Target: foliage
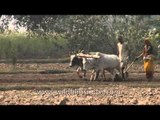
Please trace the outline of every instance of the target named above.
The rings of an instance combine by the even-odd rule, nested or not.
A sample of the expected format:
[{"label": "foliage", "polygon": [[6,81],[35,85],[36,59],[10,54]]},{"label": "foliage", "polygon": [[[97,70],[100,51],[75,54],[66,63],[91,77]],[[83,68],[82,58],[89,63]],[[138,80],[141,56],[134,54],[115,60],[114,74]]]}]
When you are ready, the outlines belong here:
[{"label": "foliage", "polygon": [[[147,15],[15,15],[10,17],[8,14],[8,21],[6,22],[3,20],[1,25],[3,29],[0,36],[0,47],[1,51],[0,56],[2,58],[7,58],[12,56],[12,60],[22,58],[48,58],[68,56],[69,51],[78,51],[79,49],[83,49],[88,52],[93,51],[97,51],[106,53],[110,53],[117,54],[117,49],[116,45],[117,41],[117,36],[122,35],[125,41],[129,42],[130,48],[130,58],[133,59],[140,54],[143,48],[144,43],[143,41],[145,37],[150,37],[156,51],[158,49],[157,47],[160,43],[159,39],[160,37],[160,22],[159,17],[155,16]],[[12,32],[5,32],[9,29],[8,25],[11,17],[13,19],[13,17],[16,21],[15,24],[19,27],[27,27],[27,34],[16,34]]]},{"label": "foliage", "polygon": [[17,58],[19,59],[36,58],[55,58],[63,56],[68,51],[65,51],[67,46],[66,47],[67,41],[63,38],[61,37],[53,38],[50,36],[45,37],[41,37],[37,36],[30,38],[27,36],[19,34],[13,34],[13,33],[8,35],[0,34],[0,58],[3,59],[11,59],[13,60],[13,64],[15,64]]}]

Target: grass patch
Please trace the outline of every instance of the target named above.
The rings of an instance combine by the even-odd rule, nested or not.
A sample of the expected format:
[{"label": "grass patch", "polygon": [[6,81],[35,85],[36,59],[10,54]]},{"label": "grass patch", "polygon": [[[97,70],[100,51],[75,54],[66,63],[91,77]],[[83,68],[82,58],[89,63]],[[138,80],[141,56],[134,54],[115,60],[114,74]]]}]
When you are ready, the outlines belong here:
[{"label": "grass patch", "polygon": [[118,87],[120,84],[120,86],[124,86],[134,88],[159,88],[160,86],[160,84],[157,82],[148,83],[146,82],[137,82],[139,83],[135,82],[136,83],[130,82],[125,83],[119,82],[115,83],[109,82],[105,82],[107,83],[103,82],[102,83],[96,82],[82,82],[84,81],[79,82],[75,81],[76,82],[72,81],[71,83],[61,82],[49,82],[43,83],[37,82],[29,83],[31,82],[25,83],[12,83],[12,84],[1,83],[0,90],[0,91],[15,90],[57,90],[70,89],[87,88],[91,87],[93,89],[106,88],[106,87],[108,88],[113,87],[111,88]]},{"label": "grass patch", "polygon": [[32,73],[34,74],[39,72],[31,70],[29,71],[30,70],[26,71],[8,71],[4,72],[6,71],[1,71],[0,74],[18,74],[22,73],[24,74],[27,73],[25,74]]},{"label": "grass patch", "polygon": [[28,70],[22,71],[18,70],[12,71],[0,71],[0,74],[22,74],[20,73],[27,74],[29,73],[34,74],[38,74],[36,73],[45,74],[56,74],[67,73],[71,73],[71,71],[62,70],[58,70],[54,69],[56,70],[44,70],[46,71],[38,70],[39,71],[35,70],[37,71],[33,70]]},{"label": "grass patch", "polygon": [[133,84],[127,85],[127,86],[135,88],[139,87],[142,88],[159,88],[160,86],[159,82],[155,83],[156,82],[150,82],[148,83],[141,83],[137,84],[139,83]]},{"label": "grass patch", "polygon": [[[28,60],[24,59],[20,59],[15,62],[17,63],[21,63],[25,64],[30,63],[68,63],[70,59],[71,58],[61,58],[59,59],[26,59]],[[12,60],[8,59],[10,60],[2,59],[1,58],[0,63],[12,63]]]},{"label": "grass patch", "polygon": [[41,74],[58,74],[65,73],[69,73],[71,71],[61,70],[56,69],[52,70],[48,70],[38,72]]},{"label": "grass patch", "polygon": [[23,84],[19,84],[5,85],[1,85],[0,87],[0,91],[16,90],[55,90],[70,89],[76,89],[82,87],[81,85],[69,84],[64,85],[60,84],[50,84],[48,85],[44,84],[46,85],[38,84],[39,85],[35,84],[30,85],[32,84],[25,84],[21,83]]}]

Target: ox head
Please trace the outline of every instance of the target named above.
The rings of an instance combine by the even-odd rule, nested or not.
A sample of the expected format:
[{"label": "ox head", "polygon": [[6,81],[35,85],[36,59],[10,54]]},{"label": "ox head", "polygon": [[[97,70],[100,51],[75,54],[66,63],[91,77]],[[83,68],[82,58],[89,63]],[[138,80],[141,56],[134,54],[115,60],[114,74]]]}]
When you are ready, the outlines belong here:
[{"label": "ox head", "polygon": [[75,54],[71,55],[70,56],[70,66],[69,64],[70,67],[77,66],[82,66],[82,58],[80,58]]},{"label": "ox head", "polygon": [[82,67],[83,65],[82,61],[84,61],[81,59],[84,59],[76,55],[79,53],[84,52],[84,50],[78,50],[80,51],[75,52],[77,51],[72,52],[72,54],[70,54],[70,65],[68,66],[73,67],[74,66],[78,66]]}]

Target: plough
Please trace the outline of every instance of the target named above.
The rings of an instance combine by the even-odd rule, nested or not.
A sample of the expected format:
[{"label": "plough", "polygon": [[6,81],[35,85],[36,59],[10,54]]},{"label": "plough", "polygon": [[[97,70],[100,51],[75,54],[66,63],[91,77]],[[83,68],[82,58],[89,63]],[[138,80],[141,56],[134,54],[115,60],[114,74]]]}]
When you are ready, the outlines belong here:
[{"label": "plough", "polygon": [[125,69],[124,73],[126,73],[129,69],[134,63],[136,60],[137,59],[134,59],[129,66]]}]

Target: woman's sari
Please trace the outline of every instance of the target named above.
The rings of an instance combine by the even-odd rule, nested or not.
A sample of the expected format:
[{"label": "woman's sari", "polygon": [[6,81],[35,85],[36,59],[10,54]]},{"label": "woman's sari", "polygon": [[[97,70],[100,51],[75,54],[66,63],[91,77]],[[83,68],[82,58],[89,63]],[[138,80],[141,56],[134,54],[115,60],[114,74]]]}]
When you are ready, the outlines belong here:
[{"label": "woman's sari", "polygon": [[146,78],[150,80],[153,78],[154,70],[154,65],[153,60],[154,62],[154,56],[152,55],[147,55],[147,56],[143,58],[144,62],[144,70],[146,74]]}]

